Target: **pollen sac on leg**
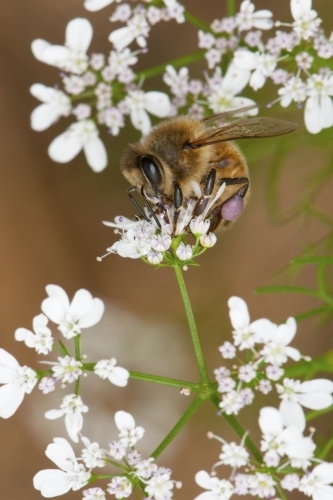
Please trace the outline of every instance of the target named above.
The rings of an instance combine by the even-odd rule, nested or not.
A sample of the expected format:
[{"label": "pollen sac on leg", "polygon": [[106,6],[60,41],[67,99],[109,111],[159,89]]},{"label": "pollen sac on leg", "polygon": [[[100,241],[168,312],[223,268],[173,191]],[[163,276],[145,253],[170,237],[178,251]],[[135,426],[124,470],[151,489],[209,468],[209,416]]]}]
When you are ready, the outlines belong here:
[{"label": "pollen sac on leg", "polygon": [[242,196],[238,194],[235,194],[224,203],[223,204],[221,208],[221,217],[227,221],[232,221],[238,217],[243,212],[244,208],[244,201]]}]

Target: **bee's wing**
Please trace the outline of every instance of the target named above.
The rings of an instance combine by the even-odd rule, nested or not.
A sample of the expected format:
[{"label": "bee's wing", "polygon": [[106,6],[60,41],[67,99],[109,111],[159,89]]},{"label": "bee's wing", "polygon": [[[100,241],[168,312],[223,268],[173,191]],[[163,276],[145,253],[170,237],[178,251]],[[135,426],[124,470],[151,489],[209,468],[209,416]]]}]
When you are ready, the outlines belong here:
[{"label": "bee's wing", "polygon": [[[238,120],[219,128],[207,130],[203,135],[191,143],[192,148],[204,147],[204,146],[221,142],[245,138],[262,138],[283,135],[291,132],[297,128],[297,124],[273,118],[261,117],[256,117],[252,118],[247,118]],[[216,117],[212,117],[213,121]]]},{"label": "bee's wing", "polygon": [[236,109],[219,113],[209,117],[203,119],[202,122],[206,123],[210,126],[221,126],[230,123],[232,119],[233,121],[238,120],[244,116],[241,115],[253,114],[257,114],[258,111],[252,113],[248,113],[248,112],[259,109],[259,105],[255,104],[253,105],[245,106],[241,108]]}]

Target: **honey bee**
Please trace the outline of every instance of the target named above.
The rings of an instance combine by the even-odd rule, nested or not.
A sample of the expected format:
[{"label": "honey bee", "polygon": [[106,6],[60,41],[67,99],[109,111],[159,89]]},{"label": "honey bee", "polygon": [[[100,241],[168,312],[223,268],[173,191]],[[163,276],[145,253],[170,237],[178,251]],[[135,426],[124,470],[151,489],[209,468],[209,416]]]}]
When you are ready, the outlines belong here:
[{"label": "honey bee", "polygon": [[[129,145],[122,156],[120,164],[121,171],[132,187],[127,191],[131,199],[144,218],[149,221],[149,219],[130,193],[134,191],[140,192],[155,221],[159,224],[156,213],[160,212],[175,230],[179,213],[190,199],[195,200],[195,205],[192,213],[195,218],[209,208],[205,218],[210,220],[209,231],[215,233],[239,216],[247,203],[250,193],[249,174],[246,160],[233,140],[245,138],[261,138],[281,135],[293,131],[298,125],[289,122],[265,117],[236,118],[232,115],[247,112],[252,106],[235,111],[223,113],[201,120],[180,116],[166,120],[155,126],[140,142]],[[168,221],[168,207],[172,207],[173,221]],[[225,183],[225,189],[220,196],[221,186]]]}]

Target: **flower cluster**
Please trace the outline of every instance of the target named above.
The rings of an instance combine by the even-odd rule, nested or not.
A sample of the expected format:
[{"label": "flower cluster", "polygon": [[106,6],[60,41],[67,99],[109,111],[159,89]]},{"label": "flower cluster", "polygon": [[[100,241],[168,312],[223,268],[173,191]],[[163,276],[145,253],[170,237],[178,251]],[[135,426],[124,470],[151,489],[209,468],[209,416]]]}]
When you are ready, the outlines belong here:
[{"label": "flower cluster", "polygon": [[[320,26],[321,20],[313,9],[311,0],[291,0],[291,14],[293,21],[289,23],[273,22],[273,13],[268,10],[255,11],[255,5],[249,0],[243,0],[236,16],[213,20],[211,25],[198,31],[198,46],[209,67],[201,79],[190,79],[189,67],[177,63],[178,71],[173,63],[166,66],[163,78],[171,95],[158,91],[145,92],[142,88],[143,81],[150,77],[149,71],[135,72],[134,67],[139,57],[147,52],[148,40],[152,27],[161,21],[191,22],[193,15],[187,17],[183,6],[176,0],[161,0],[152,4],[150,0],[132,5],[118,1],[110,20],[126,24],[109,35],[112,48],[107,56],[101,53],[87,54],[93,34],[91,23],[85,18],[72,19],[67,25],[64,45],[54,45],[38,38],[32,42],[32,53],[38,60],[61,69],[62,89],[57,86],[52,88],[39,83],[31,86],[31,94],[42,102],[31,114],[31,127],[41,132],[62,117],[74,116],[75,120],[64,133],[54,139],[49,147],[49,155],[55,162],[69,162],[83,149],[89,166],[98,173],[107,166],[107,155],[105,147],[99,136],[99,128],[105,126],[113,137],[124,127],[128,115],[133,126],[144,134],[150,131],[151,115],[161,118],[186,113],[198,120],[209,114],[232,110],[255,103],[243,94],[248,86],[258,92],[269,78],[278,87],[278,98],[270,103],[280,102],[281,106],[288,107],[293,101],[299,106],[305,103],[305,124],[308,132],[315,133],[333,125],[333,75],[327,61],[333,54],[333,39],[326,37]],[[85,0],[85,8],[94,12],[114,2],[106,0]],[[270,32],[274,29],[274,35],[263,42],[262,31]],[[229,62],[224,76],[220,70],[225,57]],[[140,47],[132,50],[128,47],[134,42]]]},{"label": "flower cluster", "polygon": [[171,470],[164,467],[158,467],[153,458],[144,459],[139,451],[135,449],[136,443],[143,437],[145,430],[141,427],[135,425],[135,420],[128,412],[118,411],[115,415],[115,423],[120,432],[118,441],[111,441],[108,450],[100,448],[98,442],[92,442],[86,437],[81,436],[84,447],[79,458],[76,457],[74,451],[68,441],[62,438],[55,438],[52,443],[47,447],[46,456],[60,468],[43,470],[37,473],[33,480],[35,488],[40,491],[43,496],[49,498],[64,494],[71,490],[76,491],[98,479],[98,476],[91,471],[95,468],[103,468],[110,463],[118,472],[103,476],[111,479],[105,490],[99,487],[91,487],[83,492],[83,500],[105,500],[107,494],[114,495],[116,499],[123,499],[129,497],[132,492],[145,494],[146,498],[153,500],[167,500],[173,497],[173,486],[180,487],[180,483],[175,483],[171,478]]},{"label": "flower cluster", "polygon": [[[296,332],[296,323],[293,317],[279,326],[264,318],[251,322],[246,303],[240,297],[232,297],[228,300],[230,317],[233,328],[233,343],[225,342],[219,349],[224,359],[240,360],[244,351],[246,355],[246,363],[232,366],[232,371],[223,366],[215,371],[219,391],[222,395],[221,408],[227,415],[236,414],[246,405],[252,403],[254,396],[252,387],[267,395],[274,384],[282,401],[278,409],[270,406],[261,408],[259,416],[259,426],[262,434],[260,449],[263,454],[262,461],[257,458],[251,460],[248,452],[245,448],[247,432],[239,444],[227,441],[209,432],[208,437],[216,439],[222,443],[222,447],[218,462],[214,465],[211,474],[203,470],[197,473],[195,480],[206,492],[199,495],[196,500],[227,500],[233,495],[250,495],[261,498],[271,498],[282,489],[289,491],[297,489],[316,500],[324,500],[331,497],[333,493],[333,464],[324,462],[314,467],[316,445],[313,439],[314,429],[310,429],[310,433],[305,436],[306,422],[303,407],[316,410],[324,409],[332,405],[333,382],[325,379],[316,379],[303,382],[284,377],[284,371],[281,367],[289,358],[298,362],[301,358],[300,352],[289,345]],[[232,466],[232,474],[228,480],[217,478],[215,468],[220,465]]]},{"label": "flower cluster", "polygon": [[[183,268],[194,263],[193,259],[215,244],[217,240],[216,235],[209,231],[210,223],[208,215],[211,208],[221,196],[225,188],[224,182],[214,197],[212,196],[201,215],[193,215],[197,201],[202,195],[198,182],[192,182],[193,192],[198,195],[196,200],[189,198],[186,208],[182,207],[178,210],[174,207],[165,206],[161,212],[153,215],[147,211],[146,216],[147,220],[131,220],[121,216],[116,217],[114,222],[104,222],[105,225],[115,228],[115,233],[121,235],[121,239],[107,249],[107,255],[116,253],[122,257],[141,258],[146,262],[155,266],[182,266]],[[188,232],[196,239],[193,245],[187,244],[187,236]],[[103,259],[99,256],[98,260]]]},{"label": "flower cluster", "polygon": [[[43,371],[20,365],[14,357],[3,349],[0,349],[0,384],[4,384],[0,389],[0,417],[5,418],[11,417],[22,403],[25,393],[29,394],[38,383],[38,387],[44,395],[54,391],[58,382],[65,388],[67,384],[76,383],[88,371],[92,371],[103,379],[107,379],[116,386],[123,387],[127,385],[129,376],[128,370],[118,366],[115,358],[100,360],[96,363],[84,363],[80,351],[82,330],[93,326],[99,322],[104,312],[104,305],[101,299],[95,298],[85,289],[81,289],[76,292],[71,303],[66,293],[59,285],[47,285],[46,290],[48,297],[44,299],[41,305],[42,313],[33,318],[33,331],[23,328],[18,328],[15,332],[15,339],[24,342],[27,347],[35,349],[37,353],[47,355],[55,348],[55,339],[48,325],[49,319],[55,324],[65,340],[74,340],[75,346],[75,356],[71,355],[69,348],[61,340],[56,347],[57,352],[61,354],[56,361],[42,361],[42,363],[52,365],[50,369]],[[66,429],[70,437],[74,442],[78,442],[78,437],[83,425],[83,413],[87,413],[88,409],[75,389],[75,393],[64,396],[59,409],[50,410],[45,413],[45,417],[51,420],[64,417]]]}]

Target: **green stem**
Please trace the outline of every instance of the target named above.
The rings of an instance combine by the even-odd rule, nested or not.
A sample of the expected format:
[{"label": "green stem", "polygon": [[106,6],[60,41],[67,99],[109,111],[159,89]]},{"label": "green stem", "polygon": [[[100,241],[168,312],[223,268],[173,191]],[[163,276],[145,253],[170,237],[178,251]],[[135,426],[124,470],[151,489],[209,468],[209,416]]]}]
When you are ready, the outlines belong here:
[{"label": "green stem", "polygon": [[174,266],[174,268],[182,297],[184,305],[189,327],[193,345],[196,357],[202,383],[209,383],[207,372],[199,339],[198,335],[195,321],[191,305],[187,291],[181,268],[180,266]]},{"label": "green stem", "polygon": [[[75,354],[75,358],[77,361],[81,361],[81,335],[76,335],[74,338]],[[80,384],[80,377],[76,380],[75,387],[75,395],[79,396]]]},{"label": "green stem", "polygon": [[195,400],[191,404],[185,412],[177,423],[151,455],[155,459],[159,456],[175,437],[176,436],[199,407],[204,400],[201,396],[197,396]]},{"label": "green stem", "polygon": [[[233,415],[227,415],[223,412],[222,415],[240,437],[242,440],[245,434],[245,431]],[[259,464],[263,463],[263,459],[260,452],[248,436],[245,439],[245,444]],[[215,395],[209,398],[216,408],[220,409],[219,405],[220,399]]]},{"label": "green stem", "polygon": [[236,13],[236,4],[235,0],[227,0],[227,16],[230,17],[234,17]]},{"label": "green stem", "polygon": [[184,12],[184,14],[185,20],[194,26],[206,32],[212,32],[212,31],[209,25],[205,23],[200,19],[188,12]]},{"label": "green stem", "polygon": [[323,449],[320,453],[318,458],[324,461],[328,454],[331,450],[333,446],[333,437],[331,437]]},{"label": "green stem", "polygon": [[169,378],[152,375],[147,374],[143,373],[130,371],[130,378],[144,381],[151,382],[159,384],[182,388],[188,388],[194,391],[198,391],[200,389],[200,385],[198,384],[180,380]]}]

